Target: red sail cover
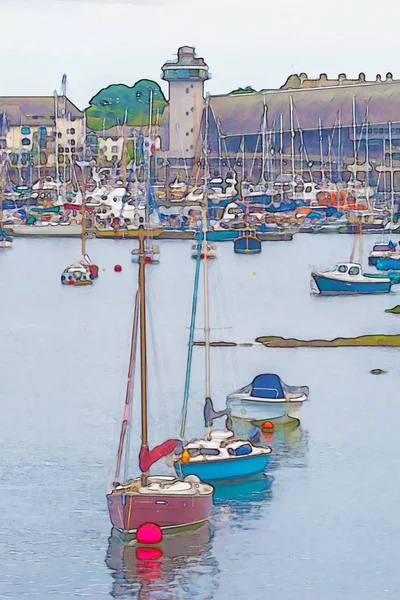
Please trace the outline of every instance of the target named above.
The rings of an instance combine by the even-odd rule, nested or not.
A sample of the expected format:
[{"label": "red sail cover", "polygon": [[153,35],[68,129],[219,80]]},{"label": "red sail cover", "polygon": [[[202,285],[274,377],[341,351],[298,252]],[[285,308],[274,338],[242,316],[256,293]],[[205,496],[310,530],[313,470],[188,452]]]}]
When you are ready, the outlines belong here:
[{"label": "red sail cover", "polygon": [[157,446],[153,450],[149,450],[148,446],[142,446],[140,451],[139,458],[139,465],[142,472],[147,472],[154,463],[171,453],[176,447],[178,440],[174,439],[170,439]]}]

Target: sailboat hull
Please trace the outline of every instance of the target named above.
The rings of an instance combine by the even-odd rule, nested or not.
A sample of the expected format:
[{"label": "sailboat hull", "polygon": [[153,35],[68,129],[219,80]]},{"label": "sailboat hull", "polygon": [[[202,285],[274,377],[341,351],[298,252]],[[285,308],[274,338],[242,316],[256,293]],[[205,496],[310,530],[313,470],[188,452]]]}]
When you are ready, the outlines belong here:
[{"label": "sailboat hull", "polygon": [[107,500],[110,518],[112,525],[121,531],[125,532],[134,533],[141,524],[150,522],[155,523],[162,529],[172,529],[180,527],[185,527],[203,522],[208,519],[212,506],[212,493],[198,496],[188,495],[144,495],[124,493],[120,494],[108,494]]},{"label": "sailboat hull", "polygon": [[194,462],[184,463],[180,462],[175,464],[175,471],[179,477],[190,475],[195,475],[205,482],[212,482],[218,480],[224,480],[248,477],[264,471],[269,463],[271,454],[259,454],[261,455],[245,456],[231,459],[207,461],[195,463]]}]

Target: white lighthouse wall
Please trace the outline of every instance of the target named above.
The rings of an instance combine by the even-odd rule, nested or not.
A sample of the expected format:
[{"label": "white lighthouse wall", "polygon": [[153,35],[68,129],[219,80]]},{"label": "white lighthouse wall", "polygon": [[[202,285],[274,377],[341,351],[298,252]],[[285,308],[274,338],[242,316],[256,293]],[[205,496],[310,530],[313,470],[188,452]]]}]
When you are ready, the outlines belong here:
[{"label": "white lighthouse wall", "polygon": [[204,81],[192,81],[170,81],[169,86],[169,150],[168,155],[172,158],[193,158],[203,110],[204,106]]}]

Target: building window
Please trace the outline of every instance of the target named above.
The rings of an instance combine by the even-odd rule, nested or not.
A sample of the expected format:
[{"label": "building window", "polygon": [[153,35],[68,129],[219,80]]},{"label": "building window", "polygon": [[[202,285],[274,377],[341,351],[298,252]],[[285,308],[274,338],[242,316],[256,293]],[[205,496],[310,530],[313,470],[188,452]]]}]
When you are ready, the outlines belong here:
[{"label": "building window", "polygon": [[186,116],[189,116],[190,113],[188,112],[190,111],[186,111]]},{"label": "building window", "polygon": [[193,129],[192,127],[190,131],[191,131],[191,132],[192,134],[194,130]]},{"label": "building window", "polygon": [[11,156],[11,162],[13,165],[17,165],[18,163],[18,154],[14,153],[11,153],[10,158]]},{"label": "building window", "polygon": [[71,129],[67,129],[67,134],[73,134],[71,135],[75,134],[75,129],[73,128],[69,128]]},{"label": "building window", "polygon": [[70,139],[69,142],[70,145],[73,146],[75,145],[75,141],[74,139]]},{"label": "building window", "polygon": [[60,132],[58,132],[58,138],[61,138],[62,137],[62,133]]},{"label": "building window", "polygon": [[191,88],[194,88],[194,86],[195,85],[191,84]]},{"label": "building window", "polygon": [[22,138],[22,145],[27,146],[31,144],[31,142],[29,138]]},{"label": "building window", "polygon": [[186,132],[186,136],[188,137],[189,136],[189,132]]},{"label": "building window", "polygon": [[112,153],[116,154],[114,153],[118,153],[118,146],[112,146],[113,147],[111,149]]},{"label": "building window", "polygon": [[44,166],[45,165],[47,164],[47,157],[45,152],[40,152],[40,165]]},{"label": "building window", "polygon": [[26,135],[30,134],[30,128],[28,127],[22,127],[21,129],[21,133],[24,135]]},{"label": "building window", "polygon": [[39,135],[47,135],[47,131],[46,127],[39,127],[38,131]]},{"label": "building window", "polygon": [[46,148],[47,143],[46,139],[40,138],[39,141],[39,146],[41,149]]},{"label": "building window", "polygon": [[189,93],[189,88],[186,88],[185,91],[187,93]]}]

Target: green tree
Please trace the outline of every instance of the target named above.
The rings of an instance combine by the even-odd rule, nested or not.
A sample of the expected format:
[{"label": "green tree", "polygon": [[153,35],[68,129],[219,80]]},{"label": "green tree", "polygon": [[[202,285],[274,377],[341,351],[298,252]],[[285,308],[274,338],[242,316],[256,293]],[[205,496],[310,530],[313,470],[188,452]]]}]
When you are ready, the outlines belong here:
[{"label": "green tree", "polygon": [[113,84],[99,91],[89,102],[90,106],[86,110],[87,124],[89,128],[96,131],[100,131],[114,126],[123,124],[126,116],[126,124],[129,126],[144,126],[149,124],[149,110],[150,90],[153,90],[153,110],[152,123],[156,124],[158,114],[158,120],[160,121],[167,102],[163,93],[158,83],[150,80],[143,79],[135,83],[132,87],[121,84]]},{"label": "green tree", "polygon": [[239,88],[230,92],[230,95],[243,94],[251,93],[255,93],[257,91],[250,86],[248,86],[244,88]]}]

